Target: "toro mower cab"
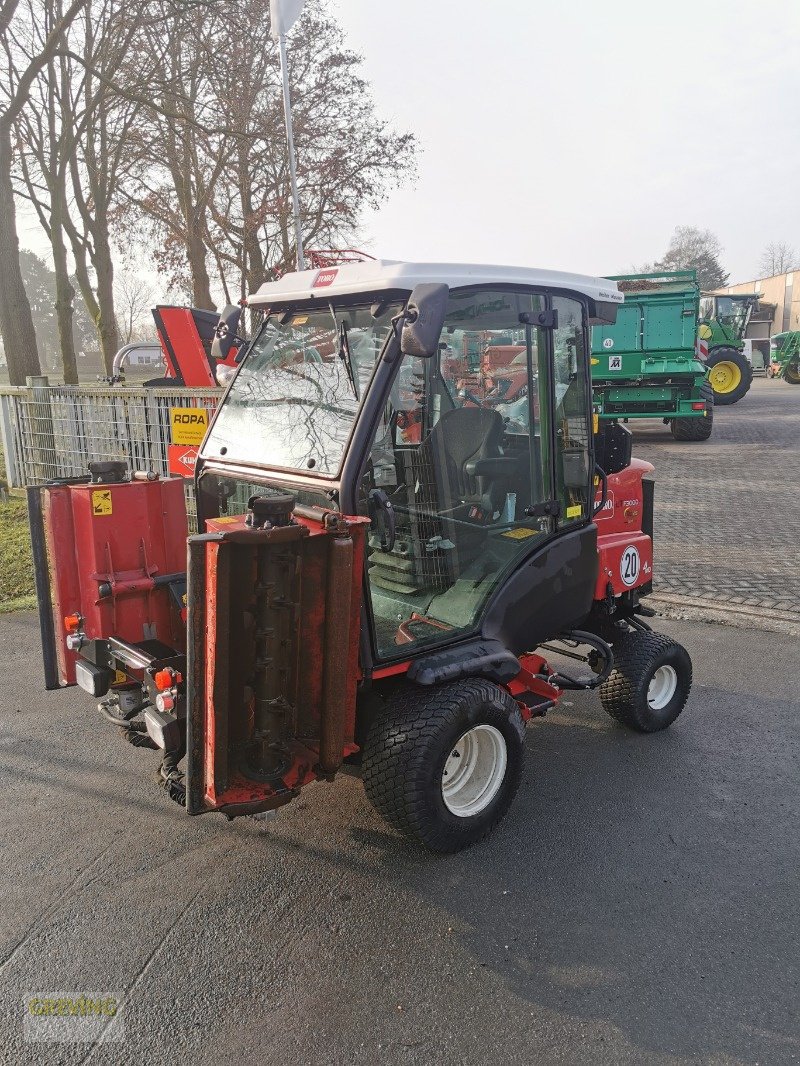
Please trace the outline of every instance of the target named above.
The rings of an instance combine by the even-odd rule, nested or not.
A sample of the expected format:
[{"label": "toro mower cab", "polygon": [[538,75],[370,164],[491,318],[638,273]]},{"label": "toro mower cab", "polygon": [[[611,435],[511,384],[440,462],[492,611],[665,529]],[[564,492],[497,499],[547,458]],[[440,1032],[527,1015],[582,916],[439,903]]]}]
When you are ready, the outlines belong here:
[{"label": "toro mower cab", "polygon": [[[171,571],[176,535],[166,521],[177,505],[141,512],[150,532],[89,517],[95,554],[84,562],[82,544],[61,546],[47,514],[72,512],[95,486],[54,486],[34,491],[34,539],[49,556],[54,597],[41,581],[40,596],[48,684],[77,681],[102,699],[101,710],[131,736],[162,748],[161,780],[190,813],[254,814],[289,802],[310,781],[332,778],[345,759],[361,767],[368,798],[392,825],[434,850],[453,851],[482,837],[506,812],[520,781],[525,723],[554,705],[565,688],[599,688],[603,707],[626,726],[646,732],[665,728],[681,713],[691,684],[691,663],[682,647],[648,629],[641,597],[652,589],[652,493],[648,464],[631,459],[628,430],[592,417],[589,326],[613,320],[622,297],[613,282],[576,275],[501,267],[400,264],[374,261],[286,275],[262,287],[247,303],[262,318],[208,430],[195,470],[199,531],[188,538],[187,586]],[[506,404],[485,368],[492,349],[513,357],[514,388]],[[104,542],[129,570],[106,581],[106,613],[88,603],[98,596]],[[147,488],[164,493],[172,482],[143,483],[136,476],[108,488],[114,498]],[[136,546],[149,538],[167,540],[163,562]]]}]

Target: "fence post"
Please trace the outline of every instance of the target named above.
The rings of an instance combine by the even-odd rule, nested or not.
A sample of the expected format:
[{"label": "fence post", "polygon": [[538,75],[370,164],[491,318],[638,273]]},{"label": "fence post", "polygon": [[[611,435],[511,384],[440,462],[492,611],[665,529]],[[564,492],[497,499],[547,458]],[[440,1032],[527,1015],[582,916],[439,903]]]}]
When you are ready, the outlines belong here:
[{"label": "fence post", "polygon": [[41,483],[57,476],[57,456],[49,389],[49,381],[47,376],[38,375],[26,377],[26,384],[31,393],[32,405],[32,421],[31,428],[35,437],[34,446],[34,460],[33,464],[35,481]]},{"label": "fence post", "polygon": [[4,454],[6,478],[8,487],[21,487],[22,482],[18,465],[15,442],[14,425],[15,414],[14,401],[15,397],[5,394],[0,396],[0,442]]}]

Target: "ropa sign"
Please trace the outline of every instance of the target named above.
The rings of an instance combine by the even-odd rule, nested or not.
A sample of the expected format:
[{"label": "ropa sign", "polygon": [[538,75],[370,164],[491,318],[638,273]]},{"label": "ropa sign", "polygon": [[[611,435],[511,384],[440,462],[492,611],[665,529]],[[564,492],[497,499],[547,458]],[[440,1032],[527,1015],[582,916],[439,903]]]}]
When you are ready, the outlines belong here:
[{"label": "ropa sign", "polygon": [[208,413],[204,408],[170,407],[171,439],[173,444],[182,445],[197,445],[201,444],[208,426]]}]

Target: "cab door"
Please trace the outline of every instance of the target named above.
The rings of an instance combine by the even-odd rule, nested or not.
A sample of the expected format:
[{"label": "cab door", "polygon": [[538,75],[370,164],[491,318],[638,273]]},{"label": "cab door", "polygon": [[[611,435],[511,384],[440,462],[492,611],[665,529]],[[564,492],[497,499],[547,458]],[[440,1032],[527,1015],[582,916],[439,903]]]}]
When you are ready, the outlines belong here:
[{"label": "cab door", "polygon": [[583,304],[521,289],[452,290],[438,355],[428,361],[406,356],[400,364],[383,416],[372,440],[360,500],[361,510],[373,519],[367,562],[367,590],[374,653],[379,660],[392,659],[424,645],[454,640],[479,630],[489,605],[523,560],[544,549],[562,528],[589,521],[590,420]]}]

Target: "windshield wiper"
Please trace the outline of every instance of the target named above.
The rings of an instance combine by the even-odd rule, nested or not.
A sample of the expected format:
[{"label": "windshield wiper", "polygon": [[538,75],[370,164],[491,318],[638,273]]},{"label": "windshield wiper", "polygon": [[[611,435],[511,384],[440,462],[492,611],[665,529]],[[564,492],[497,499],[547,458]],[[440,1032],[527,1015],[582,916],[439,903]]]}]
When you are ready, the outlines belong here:
[{"label": "windshield wiper", "polygon": [[360,400],[355,370],[349,345],[347,329],[344,320],[339,324],[339,345],[338,356],[344,362],[347,375],[357,401]]}]

